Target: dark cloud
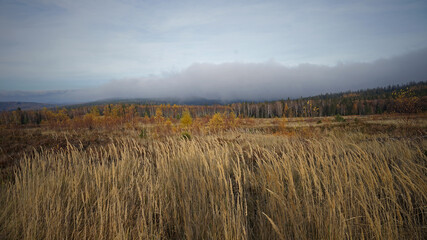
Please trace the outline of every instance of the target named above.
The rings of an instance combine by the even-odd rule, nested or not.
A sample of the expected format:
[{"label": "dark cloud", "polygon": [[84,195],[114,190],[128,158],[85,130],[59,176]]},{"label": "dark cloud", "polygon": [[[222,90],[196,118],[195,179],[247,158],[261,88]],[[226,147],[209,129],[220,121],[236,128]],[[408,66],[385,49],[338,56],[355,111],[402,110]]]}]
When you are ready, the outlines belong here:
[{"label": "dark cloud", "polygon": [[334,66],[328,66],[309,64],[302,64],[295,67],[288,67],[273,61],[261,63],[226,63],[220,64],[200,63],[194,64],[183,71],[165,76],[115,80],[96,88],[62,91],[54,91],[0,92],[0,101],[31,101],[56,103],[71,102],[82,102],[110,98],[186,98],[197,97],[210,99],[231,100],[268,100],[309,96],[324,93],[371,88],[396,84],[401,84],[413,81],[427,81],[427,48],[389,59],[383,59],[368,63],[340,63]]}]

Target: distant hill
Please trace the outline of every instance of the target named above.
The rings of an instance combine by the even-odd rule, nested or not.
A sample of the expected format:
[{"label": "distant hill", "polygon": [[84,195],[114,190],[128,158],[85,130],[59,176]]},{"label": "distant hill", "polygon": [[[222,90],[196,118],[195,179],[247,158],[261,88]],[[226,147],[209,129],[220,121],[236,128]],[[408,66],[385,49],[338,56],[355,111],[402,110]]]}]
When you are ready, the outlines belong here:
[{"label": "distant hill", "polygon": [[187,98],[151,98],[153,99],[145,98],[131,98],[127,99],[123,98],[115,99],[104,99],[91,102],[77,104],[67,105],[66,108],[72,108],[88,106],[92,106],[110,104],[138,104],[142,105],[151,104],[167,104],[190,105],[213,105],[220,104],[220,105],[232,103],[238,100],[230,101],[224,101],[217,99],[195,98],[189,97]]},{"label": "distant hill", "polygon": [[22,110],[34,110],[41,109],[45,107],[47,108],[51,108],[57,106],[57,105],[43,103],[29,102],[0,102],[0,111],[9,111],[16,110],[19,108]]},{"label": "distant hill", "polygon": [[[392,99],[392,93],[401,89],[410,88],[416,96],[421,97],[427,96],[427,82],[412,82],[407,84],[373,88],[371,89],[363,89],[352,91],[322,94],[308,97],[289,99],[285,101],[300,100],[300,101],[317,100],[323,100],[327,99],[340,101],[349,99],[354,100],[369,100]],[[190,105],[229,105],[235,103],[253,103],[264,104],[273,103],[279,101],[283,101],[286,99],[278,99],[271,101],[266,101],[262,100],[254,101],[242,99],[229,100],[211,99],[196,97],[188,97],[184,98],[128,98],[130,99],[122,98],[104,99],[91,102],[69,105],[66,106],[69,108],[75,108],[87,106],[92,106],[110,104],[132,104],[147,105],[154,104],[152,105],[165,104]]]}]

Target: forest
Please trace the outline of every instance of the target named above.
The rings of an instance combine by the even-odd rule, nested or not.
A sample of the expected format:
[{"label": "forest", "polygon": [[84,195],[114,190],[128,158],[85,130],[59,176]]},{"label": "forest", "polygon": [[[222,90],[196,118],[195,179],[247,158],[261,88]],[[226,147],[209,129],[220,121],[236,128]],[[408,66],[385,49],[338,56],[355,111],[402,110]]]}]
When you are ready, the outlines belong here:
[{"label": "forest", "polygon": [[212,116],[216,113],[223,113],[229,115],[232,111],[237,118],[265,118],[320,117],[340,115],[368,115],[388,113],[414,113],[427,111],[427,83],[421,82],[399,86],[394,86],[350,92],[322,95],[306,98],[282,100],[267,102],[240,102],[221,105],[217,104],[211,105],[179,105],[167,103],[160,104],[156,103],[132,103],[131,99],[124,103],[118,102],[114,103],[88,104],[73,105],[68,107],[56,108],[44,108],[40,110],[29,110],[23,111],[19,108],[14,111],[4,111],[0,113],[0,124],[11,125],[35,125],[46,124],[62,126],[90,126],[96,117],[99,123],[105,122],[106,125],[120,124],[138,119],[146,122],[153,121],[158,110],[162,111],[162,116],[173,121],[179,120],[186,109],[194,117],[200,118]]}]

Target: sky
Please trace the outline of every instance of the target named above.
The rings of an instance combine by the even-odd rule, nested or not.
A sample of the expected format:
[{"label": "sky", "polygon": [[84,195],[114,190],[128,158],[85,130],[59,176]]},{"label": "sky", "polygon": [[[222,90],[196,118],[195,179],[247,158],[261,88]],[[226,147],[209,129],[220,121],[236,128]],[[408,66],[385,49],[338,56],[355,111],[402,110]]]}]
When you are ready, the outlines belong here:
[{"label": "sky", "polygon": [[427,81],[427,1],[395,0],[370,0],[348,1],[337,0],[279,1],[170,1],[104,0],[100,1],[80,0],[0,0],[0,101],[78,102],[120,97],[194,97],[257,100],[315,95],[328,92],[352,90],[417,81]]}]

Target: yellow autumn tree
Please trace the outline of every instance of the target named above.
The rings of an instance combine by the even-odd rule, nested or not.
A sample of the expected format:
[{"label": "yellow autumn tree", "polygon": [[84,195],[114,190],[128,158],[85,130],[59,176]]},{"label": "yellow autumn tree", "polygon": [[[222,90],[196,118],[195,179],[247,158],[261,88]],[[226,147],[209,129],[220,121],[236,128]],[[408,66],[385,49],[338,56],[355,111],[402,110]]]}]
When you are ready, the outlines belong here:
[{"label": "yellow autumn tree", "polygon": [[67,110],[66,108],[62,108],[61,111],[60,109],[56,115],[56,118],[59,123],[61,123],[61,125],[67,124],[67,123],[70,119],[68,115]]},{"label": "yellow autumn tree", "polygon": [[160,106],[156,108],[156,112],[154,118],[155,122],[154,135],[155,137],[159,137],[163,135],[164,135],[165,129],[165,123],[161,106]]},{"label": "yellow autumn tree", "polygon": [[183,113],[182,118],[180,120],[181,123],[184,128],[188,130],[188,129],[192,124],[192,118],[188,110],[185,110]]},{"label": "yellow autumn tree", "polygon": [[155,120],[157,124],[159,124],[163,123],[164,119],[162,109],[159,107],[156,108]]},{"label": "yellow autumn tree", "polygon": [[83,125],[86,127],[90,128],[90,129],[94,127],[100,123],[99,118],[100,114],[99,110],[97,106],[95,106],[91,108],[91,111],[83,116]]},{"label": "yellow autumn tree", "polygon": [[167,119],[164,124],[163,133],[168,135],[172,133],[171,132],[173,131],[173,124],[171,120],[172,119]]},{"label": "yellow autumn tree", "polygon": [[146,124],[150,122],[150,118],[148,116],[147,111],[144,115],[143,122]]},{"label": "yellow autumn tree", "polygon": [[286,128],[287,122],[288,121],[286,117],[284,115],[279,121],[279,127],[278,125],[280,132],[284,133],[286,132]]},{"label": "yellow autumn tree", "polygon": [[237,122],[235,113],[232,111],[229,115],[227,119],[227,128],[235,128],[237,126]]},{"label": "yellow autumn tree", "polygon": [[210,120],[208,124],[210,129],[216,131],[221,130],[223,128],[224,124],[224,120],[220,113],[217,113],[213,115],[213,116]]},{"label": "yellow autumn tree", "polygon": [[116,118],[120,117],[122,116],[122,112],[123,110],[121,106],[117,104],[115,105],[114,105],[111,111],[111,115]]},{"label": "yellow autumn tree", "polygon": [[411,118],[411,115],[416,113],[421,112],[420,98],[416,96],[416,95],[412,89],[406,88],[407,89],[402,89],[398,92],[396,91],[392,93],[393,97],[395,100],[395,111],[398,113],[406,114],[406,116],[404,120],[405,124],[409,126]]},{"label": "yellow autumn tree", "polygon": [[91,114],[96,117],[100,116],[100,112],[97,106],[96,106],[92,107],[92,108],[90,112],[90,114]]},{"label": "yellow autumn tree", "polygon": [[401,113],[410,114],[419,112],[421,110],[418,104],[420,100],[411,89],[407,88],[406,89],[402,89],[398,92],[396,91],[392,93],[393,97],[395,100],[395,111],[399,113]]},{"label": "yellow autumn tree", "polygon": [[289,116],[289,108],[287,103],[285,103],[283,116]]},{"label": "yellow autumn tree", "polygon": [[109,104],[108,104],[104,106],[103,111],[103,115],[107,117],[109,117],[111,114],[111,108]]}]

